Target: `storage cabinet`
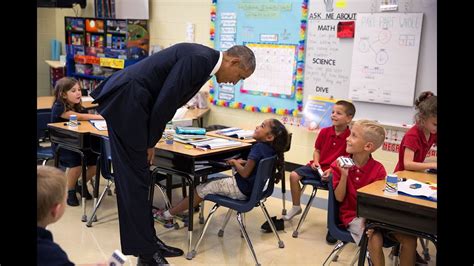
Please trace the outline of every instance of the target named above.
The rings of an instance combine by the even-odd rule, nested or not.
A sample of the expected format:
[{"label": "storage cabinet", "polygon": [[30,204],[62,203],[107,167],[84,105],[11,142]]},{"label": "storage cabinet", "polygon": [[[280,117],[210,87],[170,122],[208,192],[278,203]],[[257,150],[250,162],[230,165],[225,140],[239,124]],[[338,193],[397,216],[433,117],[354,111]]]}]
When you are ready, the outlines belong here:
[{"label": "storage cabinet", "polygon": [[76,17],[65,17],[65,28],[67,60],[66,69],[66,75],[77,78],[81,83],[84,90],[82,94],[87,94],[97,86],[102,80],[111,75],[116,71],[133,64],[147,57],[149,52],[149,39],[148,20],[124,19],[88,18]]}]

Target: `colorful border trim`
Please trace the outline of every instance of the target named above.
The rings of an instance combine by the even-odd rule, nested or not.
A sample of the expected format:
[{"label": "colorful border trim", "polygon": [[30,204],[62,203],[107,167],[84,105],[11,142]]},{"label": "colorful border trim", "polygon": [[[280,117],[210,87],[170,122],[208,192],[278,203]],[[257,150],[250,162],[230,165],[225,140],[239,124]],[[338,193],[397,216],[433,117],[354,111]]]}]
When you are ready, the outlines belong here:
[{"label": "colorful border trim", "polygon": [[[242,109],[253,112],[272,113],[280,115],[290,115],[297,116],[303,109],[303,80],[304,58],[304,53],[307,27],[308,7],[308,0],[302,0],[301,11],[300,39],[297,48],[296,75],[296,93],[295,97],[297,102],[297,109],[273,108],[269,106],[259,107],[237,102],[231,102],[215,99],[215,88],[212,80],[210,80],[210,94],[209,101],[214,105],[227,107],[237,109]],[[217,0],[212,0],[210,16],[211,16],[210,35],[211,46],[214,47],[216,20]]]}]

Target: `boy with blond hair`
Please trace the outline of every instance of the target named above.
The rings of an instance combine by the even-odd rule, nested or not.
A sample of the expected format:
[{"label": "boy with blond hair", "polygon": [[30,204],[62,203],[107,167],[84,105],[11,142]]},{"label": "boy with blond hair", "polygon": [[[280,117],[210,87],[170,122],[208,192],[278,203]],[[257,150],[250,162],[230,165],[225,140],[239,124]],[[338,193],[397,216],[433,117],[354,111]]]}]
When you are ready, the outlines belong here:
[{"label": "boy with blond hair", "polygon": [[52,233],[46,229],[46,226],[55,222],[61,218],[65,211],[67,194],[66,189],[66,177],[64,172],[56,168],[48,166],[37,166],[37,261],[38,265],[75,265],[69,259],[67,255],[59,245],[53,242]]},{"label": "boy with blond hair", "polygon": [[[364,231],[365,225],[365,219],[356,215],[357,202],[356,193],[358,189],[378,180],[383,180],[386,175],[386,171],[381,163],[373,159],[371,154],[381,146],[385,138],[385,129],[377,123],[369,120],[359,120],[354,123],[351,129],[351,133],[347,140],[347,145],[346,150],[354,161],[355,165],[349,168],[343,168],[337,160],[330,165],[333,172],[333,186],[336,200],[340,203],[339,209],[340,211],[339,216],[340,220],[351,234],[357,245],[358,245]],[[366,233],[369,238],[368,249],[374,266],[385,265],[383,251],[382,249],[384,240],[389,241],[396,241],[401,244],[400,257],[400,265],[415,265],[416,237],[397,232],[384,231],[371,229]]]}]

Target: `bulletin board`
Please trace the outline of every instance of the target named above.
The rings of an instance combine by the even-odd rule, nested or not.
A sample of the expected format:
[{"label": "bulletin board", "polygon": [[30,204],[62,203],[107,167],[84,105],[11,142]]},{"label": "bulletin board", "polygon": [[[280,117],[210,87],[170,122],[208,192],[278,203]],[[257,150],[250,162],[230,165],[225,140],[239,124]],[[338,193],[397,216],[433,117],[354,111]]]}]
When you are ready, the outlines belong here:
[{"label": "bulletin board", "polygon": [[223,84],[217,84],[215,77],[211,80],[210,97],[211,104],[257,112],[274,113],[282,115],[291,115],[295,116],[302,111],[304,54],[306,29],[307,7],[308,0],[213,0],[211,10],[211,40],[216,50],[224,51],[234,45],[245,45],[254,51],[256,58],[256,70],[249,78],[235,85]]},{"label": "bulletin board", "polygon": [[[352,100],[356,108],[355,119],[373,119],[385,124],[401,125],[406,124],[412,124],[415,112],[413,105],[414,98],[424,91],[428,90],[437,93],[437,0],[399,0],[395,10],[385,12],[381,15],[375,15],[382,12],[381,5],[385,2],[380,0],[310,0],[308,4],[308,16],[304,74],[303,105],[311,95],[331,98],[346,99]],[[358,57],[357,61],[353,61],[354,46],[360,32],[369,30],[358,29],[359,17],[368,12],[368,16],[391,16],[400,17],[404,14],[417,13],[423,13],[421,32],[419,36],[419,48],[411,50],[410,56],[418,56],[417,61],[411,63],[411,74],[410,81],[413,87],[409,88],[401,88],[403,93],[398,96],[396,102],[393,97],[389,100],[366,100],[355,93],[355,86],[364,76],[352,76],[352,68],[368,60],[368,54]],[[355,22],[355,33],[353,38],[338,38],[338,27],[342,22]],[[397,56],[401,57],[405,56],[402,52],[394,51],[390,57]],[[372,72],[380,72],[382,68],[373,66]],[[394,79],[400,85],[402,80],[391,77],[392,83]],[[405,70],[399,68],[399,72]],[[394,92],[399,88],[393,88]]]}]

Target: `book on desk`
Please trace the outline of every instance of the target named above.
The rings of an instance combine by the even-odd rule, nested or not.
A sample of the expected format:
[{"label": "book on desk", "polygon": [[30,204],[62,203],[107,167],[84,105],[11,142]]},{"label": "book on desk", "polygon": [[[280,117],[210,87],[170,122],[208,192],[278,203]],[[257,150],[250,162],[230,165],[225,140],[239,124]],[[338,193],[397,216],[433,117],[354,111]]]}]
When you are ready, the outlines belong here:
[{"label": "book on desk", "polygon": [[241,139],[251,139],[253,138],[254,130],[244,130],[239,128],[231,127],[232,128],[228,128],[216,131],[216,135],[217,134],[224,136],[236,138]]},{"label": "book on desk", "polygon": [[205,150],[210,150],[222,148],[231,147],[241,146],[242,142],[225,139],[219,138],[211,138],[213,139],[202,141],[197,141],[188,143],[194,146],[196,149]]},{"label": "book on desk", "polygon": [[421,198],[433,201],[437,201],[437,184],[431,183],[425,183],[411,179],[407,179],[406,181],[398,182],[398,192],[401,194],[414,197]]}]

